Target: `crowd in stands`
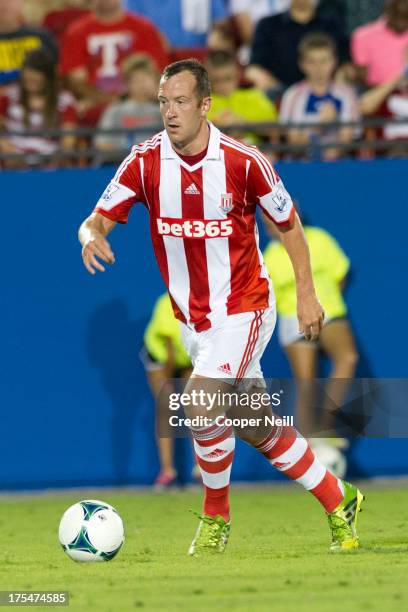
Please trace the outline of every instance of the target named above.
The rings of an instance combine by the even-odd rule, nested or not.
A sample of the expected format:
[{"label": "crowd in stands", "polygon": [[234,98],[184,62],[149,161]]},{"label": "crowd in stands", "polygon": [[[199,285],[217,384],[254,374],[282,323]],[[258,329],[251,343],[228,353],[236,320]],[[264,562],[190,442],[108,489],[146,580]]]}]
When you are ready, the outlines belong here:
[{"label": "crowd in stands", "polygon": [[[364,143],[381,141],[377,153],[384,155],[408,154],[408,0],[41,0],[0,0],[0,167],[9,169],[44,165],[51,167],[89,162],[89,157],[80,158],[78,152],[92,148],[98,151],[93,161],[116,161],[136,140],[141,141],[156,132],[161,123],[156,94],[160,72],[168,62],[194,56],[207,65],[214,97],[209,119],[237,137],[273,150],[281,147],[281,155],[302,158],[310,156],[330,160],[346,155],[364,155]],[[400,120],[373,127],[360,127],[361,119],[375,117]],[[92,138],[89,127],[97,131]],[[63,137],[57,132],[65,129]]]}]

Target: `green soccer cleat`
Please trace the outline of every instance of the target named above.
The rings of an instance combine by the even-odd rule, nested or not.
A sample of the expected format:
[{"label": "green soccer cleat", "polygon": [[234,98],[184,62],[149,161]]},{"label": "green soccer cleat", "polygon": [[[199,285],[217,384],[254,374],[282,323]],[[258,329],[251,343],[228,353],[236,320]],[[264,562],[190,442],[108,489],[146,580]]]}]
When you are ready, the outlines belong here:
[{"label": "green soccer cleat", "polygon": [[205,516],[199,516],[200,522],[196,533],[188,552],[190,556],[202,553],[220,553],[224,552],[229,538],[231,527],[231,523],[226,521],[219,515],[212,517],[204,515]]},{"label": "green soccer cleat", "polygon": [[361,510],[361,504],[364,499],[364,497],[357,487],[345,481],[342,481],[345,493],[343,501],[337,507],[333,512],[327,514],[332,536],[332,542],[330,548],[330,552],[345,551],[359,548],[359,540],[356,529],[357,527],[358,514]]}]

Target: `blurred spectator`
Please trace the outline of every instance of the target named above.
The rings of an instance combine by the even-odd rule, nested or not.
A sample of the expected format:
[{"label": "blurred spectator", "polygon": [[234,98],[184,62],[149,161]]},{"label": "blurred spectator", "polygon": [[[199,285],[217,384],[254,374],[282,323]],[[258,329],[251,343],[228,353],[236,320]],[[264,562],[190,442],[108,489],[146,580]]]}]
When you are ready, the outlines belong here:
[{"label": "blurred spectator", "polygon": [[155,61],[159,69],[164,68],[168,59],[159,32],[149,20],[132,14],[123,10],[122,0],[92,0],[93,13],[81,18],[70,26],[63,39],[60,72],[66,77],[69,88],[78,98],[85,101],[83,108],[106,104],[112,101],[125,91],[121,70],[121,64],[126,57],[138,52],[144,52]]},{"label": "blurred spectator", "polygon": [[[406,69],[403,74],[390,80],[384,84],[376,86],[366,91],[360,98],[361,110],[364,115],[377,115],[385,118],[402,120],[406,119],[407,123],[386,124],[378,135],[387,140],[401,140],[408,139],[408,75]],[[405,154],[408,154],[408,144],[406,141]],[[403,152],[403,149],[399,148],[394,151]],[[394,154],[393,150],[389,149],[390,154]]]},{"label": "blurred spectator", "polygon": [[[127,94],[125,99],[111,104],[104,112],[98,126],[99,129],[108,130],[120,128],[131,130],[148,125],[161,125],[161,116],[157,99],[157,93],[159,78],[158,72],[150,58],[142,54],[137,54],[128,58],[124,61],[122,69],[127,88]],[[135,134],[120,133],[122,134],[98,134],[95,143],[97,148],[103,151],[122,151],[129,148],[135,144]],[[152,131],[137,131],[137,142],[142,142],[152,135]]]},{"label": "blurred spectator", "polygon": [[361,69],[361,78],[370,86],[383,84],[401,74],[406,65],[406,51],[408,47],[408,0],[389,0],[386,4],[383,16],[377,20],[359,28],[353,33],[351,46],[353,61]]},{"label": "blurred spectator", "polygon": [[[264,93],[254,88],[245,89],[239,87],[239,70],[234,56],[226,51],[216,51],[210,53],[207,62],[207,66],[212,89],[212,100],[208,118],[220,127],[245,123],[270,122],[277,121],[277,109]],[[250,132],[244,134],[244,139],[252,145],[259,141],[259,137]],[[242,139],[242,131],[239,135]]]},{"label": "blurred spectator", "polygon": [[144,346],[140,354],[146,373],[149,386],[156,404],[156,427],[160,466],[160,471],[155,481],[155,486],[163,489],[174,484],[177,478],[174,457],[174,435],[169,424],[169,394],[181,390],[177,388],[178,378],[182,389],[191,373],[191,362],[183,344],[180,324],[174,316],[169,294],[165,292],[156,302],[151,319],[144,334]]},{"label": "blurred spectator", "polygon": [[[315,0],[318,15],[340,23],[340,27],[345,28],[347,33],[350,33],[359,26],[378,18],[383,9],[384,0]],[[229,11],[235,22],[239,32],[241,42],[250,43],[254,28],[260,19],[287,11],[290,5],[290,0],[228,0]]]},{"label": "blurred spectator", "polygon": [[203,59],[205,55],[207,37],[213,25],[227,20],[227,13],[223,0],[127,0],[127,7],[136,13],[150,18],[163,33],[166,37],[172,53],[172,60],[177,60],[192,56]]},{"label": "blurred spectator", "polygon": [[27,53],[37,48],[44,47],[56,60],[57,54],[57,49],[55,43],[50,34],[39,28],[23,25],[22,10],[22,0],[0,0],[0,89],[18,79],[23,62]]},{"label": "blurred spectator", "polygon": [[262,18],[275,15],[289,10],[290,4],[290,0],[229,0],[228,5],[229,11],[235,22],[239,32],[240,38],[240,42],[247,45],[251,42],[255,26]]},{"label": "blurred spectator", "polygon": [[253,82],[259,88],[267,91],[273,96],[279,91],[301,80],[303,75],[298,66],[298,46],[302,37],[311,32],[322,31],[331,35],[336,43],[341,61],[348,59],[348,49],[347,38],[339,29],[337,24],[316,14],[316,0],[291,0],[290,11],[277,15],[261,19],[256,28],[252,46],[250,65],[247,70],[247,78]]},{"label": "blurred spectator", "polygon": [[[299,64],[305,76],[305,80],[290,87],[283,96],[280,111],[280,122],[285,124],[291,122],[316,124],[317,123],[329,123],[338,121],[349,122],[359,120],[358,101],[353,89],[346,85],[334,82],[333,78],[336,67],[336,53],[334,41],[326,34],[317,32],[306,35],[299,45]],[[342,143],[349,143],[353,138],[355,132],[354,128],[345,127],[338,129],[317,127],[305,128],[289,128],[287,132],[287,139],[290,144],[314,147],[337,140]],[[323,155],[324,159],[333,159],[341,155],[341,151],[329,148],[324,150]]]},{"label": "blurred spectator", "polygon": [[89,13],[90,0],[60,0],[58,9],[48,12],[45,16],[42,25],[50,31],[60,43],[67,29],[73,22]]},{"label": "blurred spectator", "polygon": [[[67,134],[60,139],[37,134],[30,136],[30,131],[37,132],[49,129],[71,129],[77,126],[77,116],[73,97],[65,92],[59,93],[55,63],[49,54],[41,49],[27,53],[21,72],[19,83],[12,86],[7,90],[7,94],[0,97],[0,128],[3,134],[0,140],[0,151],[4,153],[25,153],[24,160],[11,160],[6,163],[6,167],[24,167],[28,165],[39,165],[43,159],[37,154],[42,153],[51,155],[61,148],[65,151],[72,150],[75,145],[75,137]],[[7,132],[27,132],[23,135],[13,135],[7,136]]]},{"label": "blurred spectator", "polygon": [[228,22],[217,22],[210,31],[207,40],[207,51],[227,51],[233,54],[236,52],[236,42],[232,26],[232,24]]},{"label": "blurred spectator", "polygon": [[[263,217],[268,231],[275,240],[269,243],[264,253],[265,262],[273,283],[276,296],[279,319],[278,336],[279,342],[289,361],[298,389],[296,415],[299,426],[304,434],[309,436],[316,432],[316,428],[326,431],[328,435],[334,436],[335,414],[332,408],[342,406],[346,397],[350,381],[354,377],[358,356],[353,331],[347,317],[347,307],[342,295],[350,264],[349,260],[339,245],[331,235],[321,228],[310,226],[303,220],[305,235],[309,247],[312,272],[317,295],[325,311],[324,324],[317,341],[306,341],[303,334],[299,334],[299,324],[297,316],[295,279],[291,262],[280,240],[280,235],[274,223]],[[318,364],[320,351],[327,356],[331,365],[331,373],[325,389],[327,401],[323,401],[321,417],[315,414],[315,409],[319,402],[313,382],[318,376]]]}]

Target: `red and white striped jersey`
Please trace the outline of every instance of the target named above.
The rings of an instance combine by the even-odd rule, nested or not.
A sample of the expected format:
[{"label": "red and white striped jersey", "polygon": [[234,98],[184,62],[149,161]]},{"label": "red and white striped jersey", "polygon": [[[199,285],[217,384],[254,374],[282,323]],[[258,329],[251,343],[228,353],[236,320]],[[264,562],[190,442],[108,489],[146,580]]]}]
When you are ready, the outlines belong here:
[{"label": "red and white striped jersey", "polygon": [[125,223],[131,208],[136,202],[142,202],[149,209],[151,235],[156,258],[171,298],[176,317],[197,331],[203,331],[221,323],[229,315],[264,309],[274,303],[274,293],[258,244],[258,232],[255,216],[257,203],[276,224],[291,224],[294,214],[293,204],[278,175],[266,157],[257,150],[225,135],[210,123],[210,139],[205,157],[190,167],[174,150],[165,130],[139,146],[135,146],[119,168],[98,202],[95,210],[112,220]]}]

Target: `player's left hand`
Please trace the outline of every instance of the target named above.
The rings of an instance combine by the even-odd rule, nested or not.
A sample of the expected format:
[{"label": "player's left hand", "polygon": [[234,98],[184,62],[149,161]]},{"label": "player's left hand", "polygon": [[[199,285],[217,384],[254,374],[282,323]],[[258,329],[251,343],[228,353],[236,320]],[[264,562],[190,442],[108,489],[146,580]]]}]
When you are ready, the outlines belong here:
[{"label": "player's left hand", "polygon": [[299,333],[303,333],[306,340],[317,340],[323,325],[325,313],[320,303],[315,294],[309,294],[298,298],[298,305],[297,309],[298,313],[299,329]]}]

